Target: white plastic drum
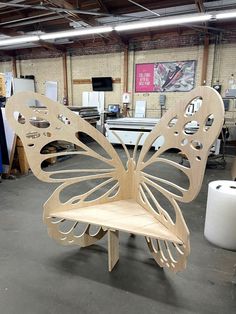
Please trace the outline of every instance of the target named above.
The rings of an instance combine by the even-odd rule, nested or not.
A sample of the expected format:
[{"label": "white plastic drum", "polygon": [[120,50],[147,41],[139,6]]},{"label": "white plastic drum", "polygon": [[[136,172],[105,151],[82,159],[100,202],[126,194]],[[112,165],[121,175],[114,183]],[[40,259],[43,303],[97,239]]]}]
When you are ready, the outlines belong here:
[{"label": "white plastic drum", "polygon": [[206,214],[204,234],[207,240],[216,245],[223,248],[231,250],[236,250],[236,181],[214,181],[209,183],[208,190],[208,194]]}]

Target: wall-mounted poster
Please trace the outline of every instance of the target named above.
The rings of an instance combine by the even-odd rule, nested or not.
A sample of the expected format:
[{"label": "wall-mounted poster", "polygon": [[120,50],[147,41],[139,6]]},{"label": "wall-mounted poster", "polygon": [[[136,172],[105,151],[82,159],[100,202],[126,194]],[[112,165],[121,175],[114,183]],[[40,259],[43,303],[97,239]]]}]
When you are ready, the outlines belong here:
[{"label": "wall-mounted poster", "polygon": [[193,60],[189,61],[163,62],[143,64],[136,64],[135,90],[135,92],[186,92],[191,90],[194,88],[195,80],[195,75],[196,61]]}]

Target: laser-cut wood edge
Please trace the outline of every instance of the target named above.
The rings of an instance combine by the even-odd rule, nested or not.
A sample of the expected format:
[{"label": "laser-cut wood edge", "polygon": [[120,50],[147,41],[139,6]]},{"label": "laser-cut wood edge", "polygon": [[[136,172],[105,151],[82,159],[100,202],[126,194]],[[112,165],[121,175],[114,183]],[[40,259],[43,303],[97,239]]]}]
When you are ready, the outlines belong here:
[{"label": "laser-cut wood edge", "polygon": [[[208,150],[218,135],[223,123],[223,104],[218,94],[213,89],[206,87],[200,87],[190,92],[183,105],[178,106],[169,110],[147,138],[140,155],[137,164],[128,154],[127,169],[126,171],[110,143],[97,131],[81,118],[76,116],[66,108],[49,100],[42,96],[34,93],[22,93],[10,99],[7,109],[7,118],[23,142],[31,168],[39,179],[51,182],[63,182],[44,205],[44,220],[48,227],[49,235],[64,245],[77,244],[81,246],[87,246],[93,244],[104,236],[109,228],[109,223],[105,224],[107,228],[100,227],[96,234],[89,234],[90,225],[97,222],[88,220],[88,225],[79,236],[73,233],[79,222],[75,222],[71,230],[65,233],[61,232],[58,227],[62,221],[52,222],[53,217],[60,216],[60,212],[68,211],[68,213],[75,209],[109,203],[111,207],[115,201],[133,199],[175,236],[180,239],[181,245],[170,241],[179,256],[178,261],[173,255],[172,248],[166,240],[157,238],[156,247],[152,239],[147,233],[146,238],[149,249],[157,263],[163,267],[167,267],[174,272],[185,268],[187,257],[189,253],[189,232],[184,220],[180,209],[176,201],[189,202],[196,196],[201,187]],[[57,156],[57,154],[51,154],[41,157],[40,150],[48,143],[59,138],[80,146],[86,151],[75,153],[91,156],[110,165],[115,165],[115,170],[108,171],[105,169],[99,174],[66,179],[52,179],[52,175],[59,172],[45,173],[41,168],[41,164],[44,159]],[[143,171],[145,167],[156,162],[163,162],[173,165],[171,161],[164,161],[159,158],[160,154],[171,147],[180,148],[189,159],[191,167],[188,169],[180,165],[174,165],[190,179],[190,189],[185,191],[179,188],[183,195],[182,197],[172,194],[167,190],[150,181],[151,177],[147,178]],[[62,204],[59,197],[61,191],[68,186],[76,182],[80,182],[94,178],[105,178],[117,180],[118,192],[112,197],[108,198],[115,188],[109,191],[94,201],[86,203],[86,198],[90,195],[91,191],[83,194],[79,204],[74,204],[76,196],[66,203]],[[193,116],[198,121],[200,131],[191,136],[191,143],[187,145],[182,144],[184,138],[190,138],[187,134],[183,134],[183,126],[192,119],[184,116],[186,106],[189,101],[200,95],[207,104]],[[45,132],[29,125],[29,119],[32,115],[32,109],[23,107],[28,98],[34,98],[45,103],[49,110],[47,116],[42,113],[38,112],[37,117],[48,120],[50,124],[49,129]],[[176,222],[174,225],[166,212],[157,202],[158,215],[150,204],[148,199],[153,194],[147,190],[147,184],[151,184],[153,188],[157,188],[171,202],[176,214]],[[73,136],[78,130],[87,133],[97,141],[110,155],[111,159],[107,160],[97,154]],[[156,138],[163,133],[165,137],[165,145],[146,162],[142,160]],[[26,126],[20,125],[13,117],[14,111],[22,111],[26,119]],[[213,113],[215,119],[212,127],[206,132],[203,128],[207,117]],[[59,115],[64,115],[69,119],[70,125],[62,125],[57,121]],[[192,144],[195,139],[203,144],[202,150],[193,149]],[[26,137],[30,130],[38,133],[40,137],[30,138]],[[176,116],[179,122],[173,127],[169,127],[169,123]],[[109,256],[109,269],[112,270],[113,257]],[[111,241],[108,251],[112,251],[112,247]],[[114,260],[118,260],[117,249]],[[126,214],[131,209],[127,205]],[[134,219],[131,211],[129,219]]]}]

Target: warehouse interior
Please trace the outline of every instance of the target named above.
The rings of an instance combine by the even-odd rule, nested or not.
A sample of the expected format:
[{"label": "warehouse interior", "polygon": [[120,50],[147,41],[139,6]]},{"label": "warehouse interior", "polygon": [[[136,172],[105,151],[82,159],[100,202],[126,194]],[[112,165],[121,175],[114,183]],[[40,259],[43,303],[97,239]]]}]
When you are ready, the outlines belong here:
[{"label": "warehouse interior", "polygon": [[235,313],[236,309],[236,6],[235,0],[159,0],[122,0],[118,2],[109,0],[13,0],[0,2],[0,240],[0,313],[20,313],[135,313]]}]

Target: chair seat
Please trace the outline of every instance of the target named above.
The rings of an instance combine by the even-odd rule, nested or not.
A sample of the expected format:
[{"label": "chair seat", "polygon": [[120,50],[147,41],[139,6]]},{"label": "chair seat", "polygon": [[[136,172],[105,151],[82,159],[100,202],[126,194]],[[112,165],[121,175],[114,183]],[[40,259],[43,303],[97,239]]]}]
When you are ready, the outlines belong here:
[{"label": "chair seat", "polygon": [[55,217],[75,221],[83,222],[100,226],[108,229],[112,229],[154,238],[162,240],[166,240],[180,244],[182,244],[182,242],[175,234],[170,231],[147,211],[134,200],[128,199],[130,200],[122,200],[103,204],[99,204],[87,207],[64,211],[51,213],[50,217]]}]

